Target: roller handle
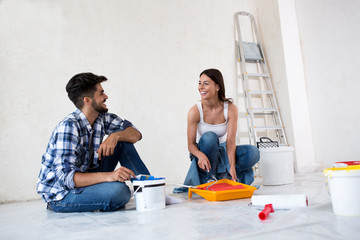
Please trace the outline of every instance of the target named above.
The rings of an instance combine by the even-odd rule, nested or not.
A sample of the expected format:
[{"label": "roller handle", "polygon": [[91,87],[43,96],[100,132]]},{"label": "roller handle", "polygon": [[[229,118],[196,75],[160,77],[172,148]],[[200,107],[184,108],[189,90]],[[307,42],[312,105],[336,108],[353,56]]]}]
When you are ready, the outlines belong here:
[{"label": "roller handle", "polygon": [[259,217],[261,220],[265,220],[270,213],[273,212],[274,212],[274,210],[272,204],[266,204],[263,210],[259,213]]}]

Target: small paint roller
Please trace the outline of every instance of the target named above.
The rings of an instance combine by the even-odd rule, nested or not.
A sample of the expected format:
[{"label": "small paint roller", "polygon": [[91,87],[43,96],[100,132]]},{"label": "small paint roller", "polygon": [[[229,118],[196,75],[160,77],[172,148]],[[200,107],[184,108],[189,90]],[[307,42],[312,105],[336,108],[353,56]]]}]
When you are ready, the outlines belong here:
[{"label": "small paint roller", "polygon": [[251,199],[252,205],[253,207],[257,208],[262,209],[268,204],[272,204],[273,209],[289,209],[301,207],[306,207],[308,206],[308,202],[307,198],[305,194],[290,194],[288,195],[253,195]]}]

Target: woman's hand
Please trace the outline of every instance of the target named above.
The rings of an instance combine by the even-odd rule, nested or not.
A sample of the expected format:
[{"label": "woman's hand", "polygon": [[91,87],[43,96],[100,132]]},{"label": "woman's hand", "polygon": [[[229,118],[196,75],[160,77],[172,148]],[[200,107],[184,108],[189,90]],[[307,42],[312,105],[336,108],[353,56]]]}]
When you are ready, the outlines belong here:
[{"label": "woman's hand", "polygon": [[211,167],[210,163],[206,155],[205,154],[201,154],[203,155],[199,157],[198,160],[198,166],[205,171],[208,172],[210,171]]},{"label": "woman's hand", "polygon": [[237,176],[235,166],[234,167],[230,167],[230,174],[232,178],[231,180],[236,181],[237,180]]}]

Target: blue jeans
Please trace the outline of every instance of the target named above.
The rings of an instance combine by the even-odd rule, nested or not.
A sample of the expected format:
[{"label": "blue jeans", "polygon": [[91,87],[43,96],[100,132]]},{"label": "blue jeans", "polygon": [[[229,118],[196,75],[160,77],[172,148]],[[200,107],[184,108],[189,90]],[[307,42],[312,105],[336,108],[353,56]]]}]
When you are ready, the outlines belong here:
[{"label": "blue jeans", "polygon": [[[62,200],[50,202],[48,204],[48,208],[56,212],[86,212],[99,210],[104,211],[112,211],[124,208],[130,199],[131,193],[127,185],[122,182],[105,182],[85,187],[81,193],[77,193],[69,192]],[[105,157],[100,161],[100,165],[96,168],[91,170],[91,172],[110,172],[114,170],[118,162],[123,166],[132,170],[136,175],[141,174],[151,175],[138,154],[133,144],[126,142],[119,142],[116,147],[113,156]]]},{"label": "blue jeans", "polygon": [[[196,157],[192,157],[192,162],[189,170],[184,182],[184,185],[194,186],[205,183],[213,178],[220,179],[226,177],[230,178],[230,166],[226,150],[226,142],[220,144],[217,135],[213,132],[210,131],[203,134],[199,141],[198,146],[199,150],[207,156],[210,162],[211,168],[210,172],[206,172],[197,165],[198,160]],[[255,146],[249,145],[240,145],[236,147],[235,160],[237,177],[237,181],[249,185],[254,181],[254,173],[252,167],[259,161],[260,155],[259,150]],[[187,188],[175,188],[173,193],[187,191]]]}]

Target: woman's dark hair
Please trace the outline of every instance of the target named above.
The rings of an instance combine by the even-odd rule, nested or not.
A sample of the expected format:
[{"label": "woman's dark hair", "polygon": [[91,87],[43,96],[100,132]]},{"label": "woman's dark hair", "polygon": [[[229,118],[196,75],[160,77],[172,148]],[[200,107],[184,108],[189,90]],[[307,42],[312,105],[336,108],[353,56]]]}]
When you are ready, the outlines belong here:
[{"label": "woman's dark hair", "polygon": [[68,94],[69,99],[73,102],[78,109],[82,108],[84,104],[83,99],[85,97],[93,97],[96,90],[96,86],[97,84],[107,80],[107,78],[103,76],[98,76],[92,73],[87,72],[89,73],[81,73],[77,74],[70,79],[66,86],[66,90]]},{"label": "woman's dark hair", "polygon": [[218,96],[221,101],[227,101],[232,102],[234,101],[230,98],[226,98],[225,95],[225,87],[223,77],[220,71],[216,69],[207,69],[200,73],[200,77],[204,74],[207,76],[215,82],[215,84],[218,84],[219,86]]}]

